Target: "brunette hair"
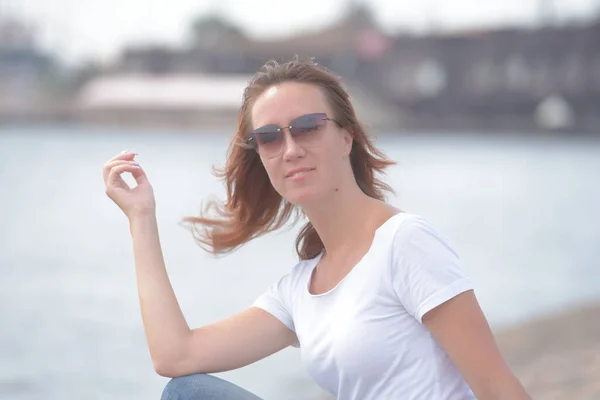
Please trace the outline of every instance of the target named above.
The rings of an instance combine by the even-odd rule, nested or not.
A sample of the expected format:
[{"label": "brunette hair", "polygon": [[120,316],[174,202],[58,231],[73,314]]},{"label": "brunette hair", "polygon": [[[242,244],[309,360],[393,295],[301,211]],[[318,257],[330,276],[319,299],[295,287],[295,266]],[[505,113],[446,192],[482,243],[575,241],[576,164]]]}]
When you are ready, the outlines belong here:
[{"label": "brunette hair", "polygon": [[[396,164],[377,149],[358,121],[349,96],[338,77],[311,59],[303,60],[296,57],[289,62],[281,63],[271,60],[264,64],[251,80],[243,94],[243,99],[238,118],[237,131],[229,147],[225,167],[221,169],[213,167],[213,174],[226,183],[227,201],[209,201],[200,217],[186,217],[183,221],[191,224],[194,237],[200,246],[213,254],[226,253],[257,237],[281,228],[294,215],[297,221],[302,214],[299,209],[284,199],[272,186],[258,154],[244,146],[244,140],[252,129],[251,112],[255,101],[266,89],[283,82],[296,82],[316,85],[322,90],[334,113],[334,118],[354,137],[350,157],[351,164],[356,181],[363,192],[370,197],[383,200],[386,192],[393,192],[391,187],[376,177],[377,173],[383,174],[386,167]],[[314,258],[325,247],[309,220],[301,229],[296,240],[296,250],[301,260]],[[217,216],[206,216],[212,212]]]}]

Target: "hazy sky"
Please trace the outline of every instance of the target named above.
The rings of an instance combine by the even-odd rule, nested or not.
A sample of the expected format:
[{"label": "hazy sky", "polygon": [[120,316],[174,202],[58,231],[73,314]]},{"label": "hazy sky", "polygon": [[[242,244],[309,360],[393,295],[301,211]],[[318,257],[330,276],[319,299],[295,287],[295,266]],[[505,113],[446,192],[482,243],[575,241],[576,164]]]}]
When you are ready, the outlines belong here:
[{"label": "hazy sky", "polygon": [[[144,43],[155,42],[176,44],[183,42],[191,17],[213,10],[237,23],[251,36],[260,37],[288,35],[303,29],[317,28],[334,20],[350,0],[167,0],[0,0],[0,15],[16,16],[37,28],[40,43],[43,47],[59,54],[68,60],[75,61],[89,57],[108,59],[116,54],[120,47],[128,43]],[[422,31],[432,23],[445,29],[502,24],[526,24],[538,19],[541,1],[552,5],[560,18],[584,18],[600,10],[600,0],[504,0],[492,1],[470,0],[366,0],[360,1],[370,5],[378,20],[386,30],[392,32],[402,29]]]}]

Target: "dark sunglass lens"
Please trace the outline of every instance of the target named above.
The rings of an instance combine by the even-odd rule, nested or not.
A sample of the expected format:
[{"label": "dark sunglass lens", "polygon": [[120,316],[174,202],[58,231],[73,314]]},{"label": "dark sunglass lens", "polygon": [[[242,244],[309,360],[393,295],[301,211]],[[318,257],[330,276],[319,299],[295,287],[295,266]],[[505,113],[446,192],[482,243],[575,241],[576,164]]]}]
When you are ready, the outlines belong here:
[{"label": "dark sunglass lens", "polygon": [[282,133],[277,126],[270,125],[258,129],[254,131],[253,136],[257,144],[258,151],[262,154],[267,156],[271,156],[278,153],[281,148],[282,140]]},{"label": "dark sunglass lens", "polygon": [[325,118],[325,114],[318,113],[316,114],[310,114],[299,117],[293,121],[291,125],[294,134],[299,133],[312,131],[317,129],[321,125],[324,118]]},{"label": "dark sunglass lens", "polygon": [[279,131],[278,127],[274,126],[265,126],[254,131],[253,135],[257,141],[259,145],[262,144],[266,144],[271,143],[275,141],[280,140],[281,136],[281,132]]},{"label": "dark sunglass lens", "polygon": [[261,133],[256,133],[255,136],[259,145],[263,145],[278,141],[280,138],[280,136],[279,132],[259,132]]}]

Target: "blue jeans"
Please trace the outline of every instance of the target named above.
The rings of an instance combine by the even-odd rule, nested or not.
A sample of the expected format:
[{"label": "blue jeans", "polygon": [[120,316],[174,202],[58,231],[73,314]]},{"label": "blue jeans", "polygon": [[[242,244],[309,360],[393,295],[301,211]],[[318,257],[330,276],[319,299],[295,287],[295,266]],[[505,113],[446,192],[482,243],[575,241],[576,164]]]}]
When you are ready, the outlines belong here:
[{"label": "blue jeans", "polygon": [[214,376],[205,374],[194,374],[192,375],[178,377],[171,379],[166,386],[162,394],[161,400],[261,400],[259,397],[234,384]]}]

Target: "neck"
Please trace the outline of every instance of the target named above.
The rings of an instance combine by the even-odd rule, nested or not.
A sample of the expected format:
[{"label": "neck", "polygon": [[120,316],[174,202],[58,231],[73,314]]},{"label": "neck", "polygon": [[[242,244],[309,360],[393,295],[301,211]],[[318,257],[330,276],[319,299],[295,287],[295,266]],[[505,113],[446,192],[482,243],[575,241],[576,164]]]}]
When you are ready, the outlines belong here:
[{"label": "neck", "polygon": [[304,210],[308,218],[319,235],[325,247],[326,252],[330,255],[342,254],[350,249],[359,241],[364,238],[366,233],[370,233],[371,229],[378,218],[374,218],[375,213],[380,211],[381,202],[364,194],[355,182],[344,187],[340,187],[325,200],[321,200],[313,207]]}]

